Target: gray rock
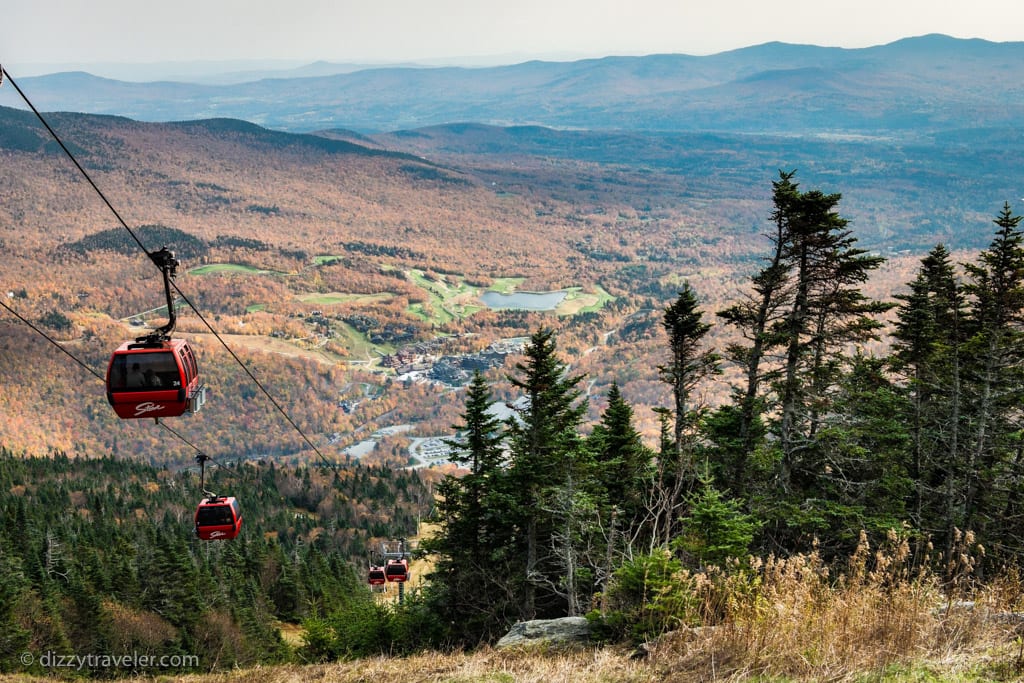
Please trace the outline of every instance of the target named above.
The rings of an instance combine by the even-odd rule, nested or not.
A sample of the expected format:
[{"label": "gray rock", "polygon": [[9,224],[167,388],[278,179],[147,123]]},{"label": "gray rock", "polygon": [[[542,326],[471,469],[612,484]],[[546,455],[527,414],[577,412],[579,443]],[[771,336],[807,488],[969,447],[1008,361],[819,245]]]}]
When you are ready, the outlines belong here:
[{"label": "gray rock", "polygon": [[588,621],[582,617],[566,617],[557,619],[524,621],[516,623],[506,635],[496,644],[496,648],[503,648],[526,645],[542,644],[547,645],[563,645],[588,642],[591,634],[591,629]]}]

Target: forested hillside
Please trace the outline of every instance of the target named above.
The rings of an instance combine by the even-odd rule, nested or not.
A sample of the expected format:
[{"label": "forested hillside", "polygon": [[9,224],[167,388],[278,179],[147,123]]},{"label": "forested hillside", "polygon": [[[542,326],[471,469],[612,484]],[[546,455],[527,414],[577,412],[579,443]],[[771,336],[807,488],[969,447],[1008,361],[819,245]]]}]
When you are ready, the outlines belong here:
[{"label": "forested hillside", "polygon": [[[637,408],[641,432],[653,439],[659,430],[654,410],[668,398],[658,378],[657,310],[687,281],[696,283],[707,310],[723,310],[761,257],[770,210],[770,180],[780,167],[800,167],[801,182],[843,192],[843,209],[862,244],[889,257],[865,287],[881,299],[902,289],[918,255],[942,240],[956,255],[984,247],[988,218],[1013,189],[1012,150],[993,140],[958,153],[956,164],[935,161],[943,146],[919,154],[899,145],[843,143],[777,147],[721,138],[593,134],[462,126],[380,138],[385,148],[312,136],[292,136],[225,119],[183,124],[144,124],[116,118],[55,114],[53,125],[149,250],[169,245],[184,265],[176,283],[284,399],[300,425],[339,450],[359,437],[356,429],[420,422],[419,436],[444,435],[457,416],[453,402],[434,399],[443,386],[395,384],[374,366],[382,357],[441,337],[449,339],[443,353],[476,353],[497,339],[524,336],[543,324],[559,331],[565,353],[592,379],[590,420],[596,420],[602,394],[614,379]],[[163,304],[158,273],[37,122],[27,113],[1,109],[3,144],[0,235],[5,253],[2,288],[12,309],[43,326],[101,376],[110,350],[142,329],[128,323],[159,324]],[[4,366],[5,436],[13,449],[90,449],[159,459],[189,457],[186,452],[155,451],[162,437],[141,425],[119,425],[110,416],[101,393],[86,391],[93,379],[8,315],[4,317],[24,361]],[[213,454],[289,454],[302,449],[272,408],[235,368],[203,322],[182,306],[179,330],[189,333],[203,356],[212,401],[190,424]],[[554,313],[487,309],[476,297],[484,290],[544,291],[576,287],[592,300]],[[51,391],[32,390],[30,367],[47,367]],[[336,409],[360,401],[356,414]],[[710,335],[723,338],[730,333],[717,326]],[[985,173],[963,177],[968,165]]]},{"label": "forested hillside", "polygon": [[206,487],[242,500],[244,533],[234,542],[201,542],[192,536],[194,507],[203,496],[196,468],[157,468],[121,459],[70,458],[58,452],[43,458],[22,458],[3,448],[0,459],[0,669],[37,670],[18,655],[46,651],[171,658],[182,665],[161,667],[170,670],[208,669],[289,660],[293,654],[278,630],[282,623],[296,624],[347,603],[373,599],[363,586],[365,566],[380,540],[415,534],[418,519],[431,509],[430,495],[417,476],[387,468],[293,469],[266,463],[223,462],[211,468]]}]

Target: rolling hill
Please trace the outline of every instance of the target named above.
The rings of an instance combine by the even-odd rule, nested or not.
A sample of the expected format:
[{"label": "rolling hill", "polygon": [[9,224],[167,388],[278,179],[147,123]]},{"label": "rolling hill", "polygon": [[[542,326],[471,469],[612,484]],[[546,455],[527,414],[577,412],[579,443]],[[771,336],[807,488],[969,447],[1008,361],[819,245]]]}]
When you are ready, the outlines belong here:
[{"label": "rolling hill", "polygon": [[[505,125],[533,124],[561,128],[691,131],[702,130],[787,133],[840,132],[912,135],[948,129],[1013,125],[1024,111],[1024,43],[994,43],[930,34],[870,48],[846,49],[771,43],[703,57],[672,54],[592,59],[569,62],[532,62],[488,68],[418,67],[369,68],[321,76],[277,77],[219,86],[178,82],[133,83],[100,78],[83,73],[64,73],[23,79],[41,109],[121,115],[149,122],[221,117],[239,118],[272,128],[300,132],[343,127],[370,133],[465,121]],[[0,105],[18,105],[15,95],[0,90]]]},{"label": "rolling hill", "polygon": [[[387,375],[363,375],[363,366],[408,345],[450,335],[459,353],[477,352],[496,339],[520,336],[542,325],[558,328],[565,356],[591,375],[592,416],[608,383],[618,381],[649,429],[666,390],[655,378],[661,344],[656,312],[689,280],[711,313],[729,303],[763,253],[772,182],[781,169],[797,169],[801,186],[843,193],[842,211],[862,245],[891,259],[870,293],[885,298],[902,286],[918,256],[940,241],[963,251],[986,245],[995,212],[1024,194],[1019,162],[1024,134],[1016,119],[1020,46],[928,36],[863,50],[838,50],[774,43],[708,57],[662,55],[472,69],[371,69],[314,78],[283,78],[230,86],[122,83],[73,73],[24,80],[21,84],[42,109],[102,109],[109,114],[53,113],[46,117],[131,226],[139,226],[150,250],[168,244],[188,260],[181,284],[226,331],[259,342],[240,345],[270,367],[315,433],[326,439],[372,426],[381,417],[424,420],[423,435],[440,433],[457,419],[458,401],[438,402],[429,390],[370,392],[385,397],[360,415],[339,414],[337,407],[363,398],[342,386],[383,385]],[[131,331],[124,323],[162,304],[150,267],[31,113],[0,107],[0,244],[6,256],[0,287],[31,320],[69,321],[61,333],[101,371],[106,347]],[[44,449],[77,439],[90,448],[144,452],[154,441],[146,434],[109,438],[101,396],[79,399],[67,387],[39,394],[19,367],[5,367],[11,445]],[[211,344],[206,346],[222,396],[196,424],[227,451],[241,434],[258,429],[284,454],[298,449],[268,415],[238,417],[237,395],[253,398]],[[468,295],[508,281],[532,291],[573,289],[604,303],[569,314],[487,310]],[[528,112],[549,125],[493,125],[489,120],[518,121]],[[207,332],[186,315],[180,323],[189,335]],[[405,120],[437,123],[393,130]],[[49,356],[45,346],[32,345],[31,357]]]}]

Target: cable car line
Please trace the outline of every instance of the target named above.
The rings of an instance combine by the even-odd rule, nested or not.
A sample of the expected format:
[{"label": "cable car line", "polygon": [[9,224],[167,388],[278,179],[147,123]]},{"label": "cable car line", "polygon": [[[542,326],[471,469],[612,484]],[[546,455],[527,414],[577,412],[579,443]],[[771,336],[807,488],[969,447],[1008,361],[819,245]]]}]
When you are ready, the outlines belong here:
[{"label": "cable car line", "polygon": [[34,331],[42,336],[48,341],[65,354],[81,367],[101,381],[105,381],[104,377],[97,373],[94,369],[87,365],[62,346],[54,339],[45,332],[11,308],[0,299],[0,305],[24,324]]},{"label": "cable car line", "polygon": [[106,380],[106,395],[111,406],[122,419],[174,417],[199,412],[206,401],[206,386],[201,381],[195,354],[186,340],[171,338],[177,319],[176,307],[171,292],[171,281],[179,264],[172,251],[164,247],[148,255],[161,270],[169,319],[165,324],[149,333],[123,343],[114,352],[108,365]]},{"label": "cable car line", "polygon": [[196,455],[194,459],[199,467],[200,473],[200,488],[206,496],[217,497],[216,494],[205,489],[205,471],[206,463],[209,462],[223,469],[228,469],[228,465],[226,465],[218,459],[201,452]]},{"label": "cable car line", "polygon": [[326,457],[308,437],[304,432],[292,419],[280,404],[254,375],[234,351],[191,302],[188,298],[175,283],[171,281],[171,285],[180,296],[209,330],[245,373],[262,392],[283,417],[301,437],[310,448],[326,463],[336,470],[338,465]]},{"label": "cable car line", "polygon": [[[212,461],[219,466],[225,467],[211,456],[207,455],[197,446],[164,422],[156,421],[161,427],[197,452],[195,459],[200,465],[200,488],[206,497],[199,503],[194,518],[196,536],[201,540],[230,540],[236,537],[240,531],[242,520],[242,515],[236,498],[218,496],[205,489],[205,462]],[[82,368],[105,384],[105,378],[61,345],[51,336],[6,304],[0,299],[0,305],[20,321],[64,353]]]},{"label": "cable car line", "polygon": [[[0,307],[2,307],[24,324],[44,338],[82,368],[102,382],[105,382],[105,378],[65,348],[58,342],[44,331],[22,316],[16,311],[0,300]],[[203,454],[201,449],[179,433],[173,429],[164,422],[158,422],[158,424],[171,434],[198,453]]]},{"label": "cable car line", "polygon": [[[19,95],[58,144],[67,156],[138,246],[163,273],[163,269],[156,255],[160,252],[150,252],[92,179],[88,173],[7,71],[0,64],[0,82],[6,76]],[[170,285],[201,321],[289,424],[320,459],[336,470],[339,464],[327,458],[288,414],[281,405],[255,376],[179,287],[173,281],[169,281]]]}]

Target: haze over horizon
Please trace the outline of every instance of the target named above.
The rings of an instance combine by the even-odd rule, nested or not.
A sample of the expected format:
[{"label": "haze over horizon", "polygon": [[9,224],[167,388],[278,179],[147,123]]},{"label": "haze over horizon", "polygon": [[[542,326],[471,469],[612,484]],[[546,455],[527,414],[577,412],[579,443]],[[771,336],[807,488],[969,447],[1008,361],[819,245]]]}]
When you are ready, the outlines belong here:
[{"label": "haze over horizon", "polygon": [[793,1],[783,15],[772,5],[750,0],[725,0],[708,4],[665,0],[531,0],[505,5],[449,0],[427,3],[402,0],[387,4],[341,0],[294,0],[288,3],[183,0],[172,5],[110,0],[82,3],[77,0],[35,0],[1,8],[0,63],[13,73],[26,76],[79,69],[110,77],[130,77],[130,66],[148,67],[149,78],[165,78],[177,72],[248,69],[263,65],[289,68],[321,61],[356,64],[452,64],[488,66],[540,59],[567,61],[591,57],[664,53],[707,55],[774,41],[830,47],[861,48],[932,33],[1000,42],[1024,40],[1024,5],[1007,5],[1004,0],[979,0],[971,4],[909,0],[894,3],[881,0]]}]

